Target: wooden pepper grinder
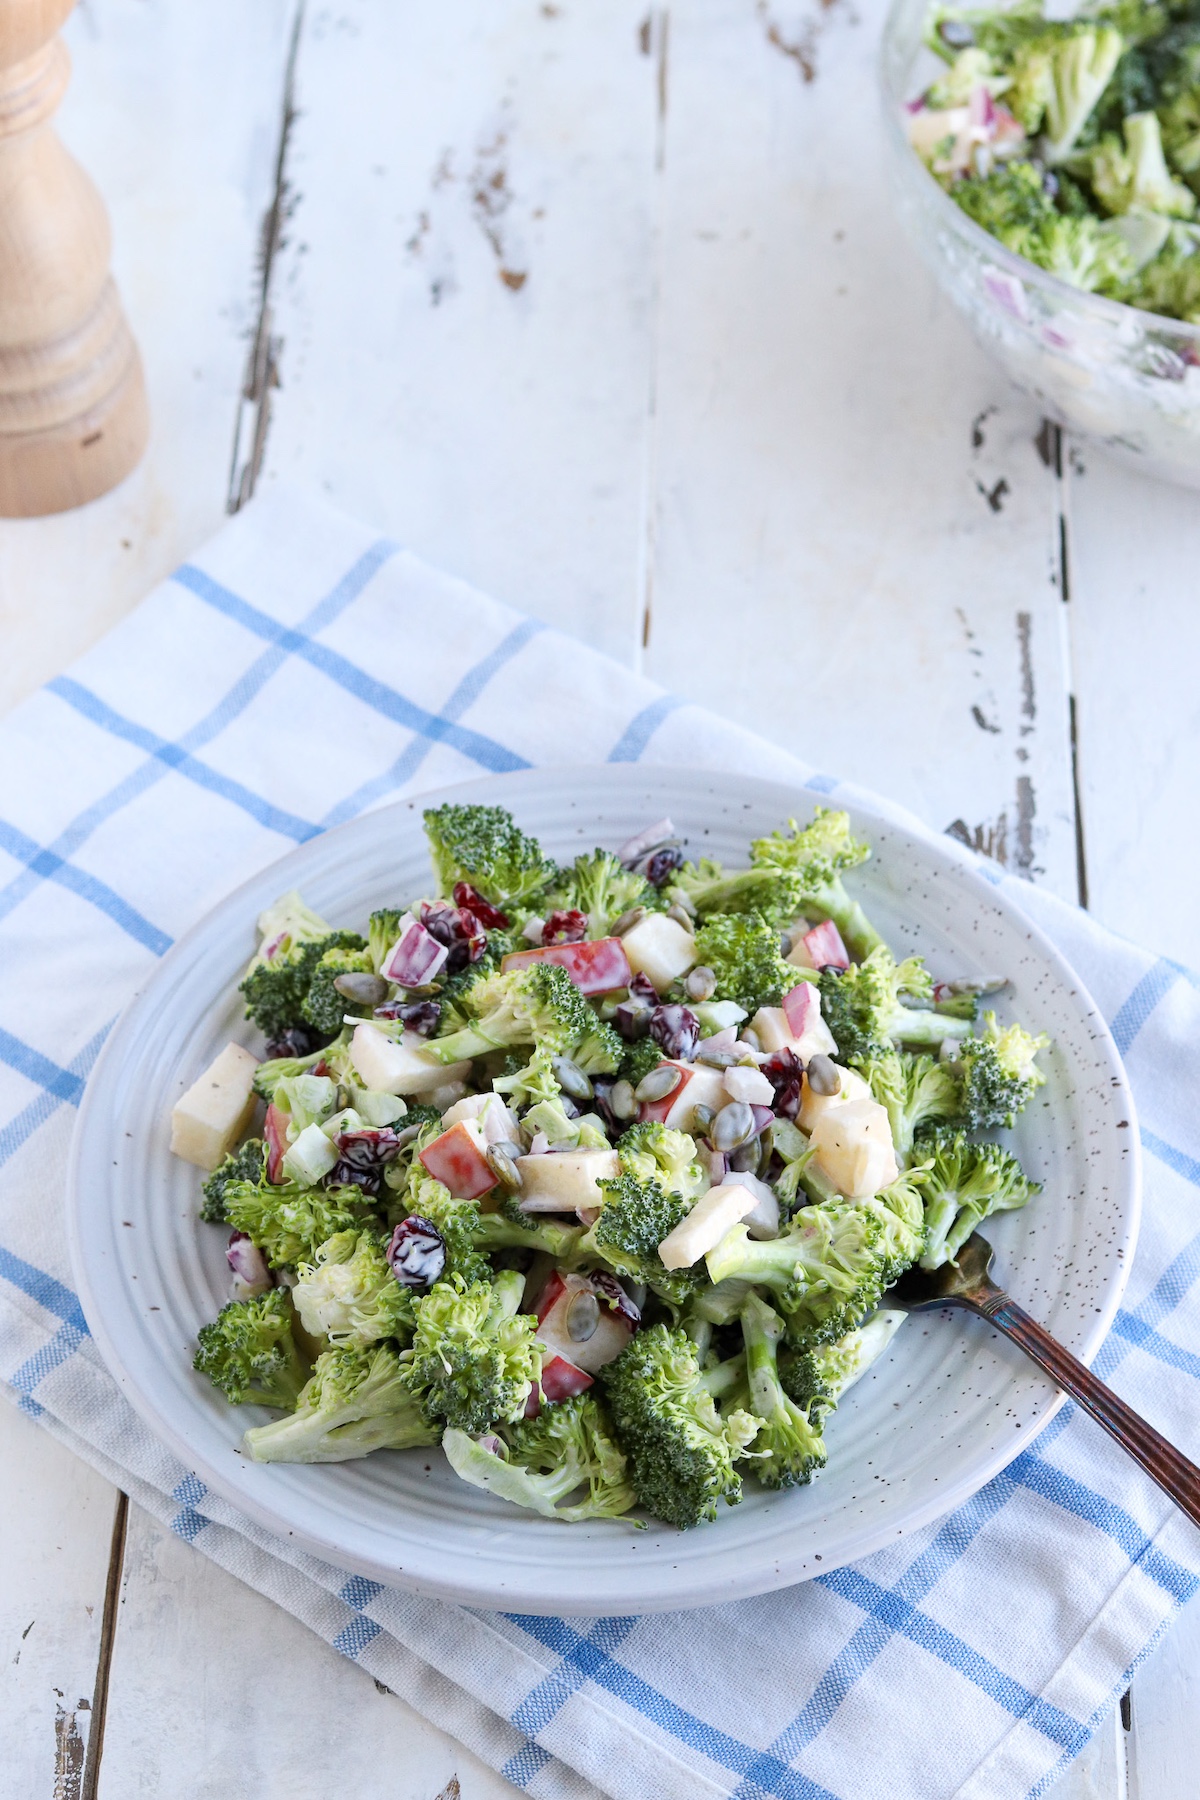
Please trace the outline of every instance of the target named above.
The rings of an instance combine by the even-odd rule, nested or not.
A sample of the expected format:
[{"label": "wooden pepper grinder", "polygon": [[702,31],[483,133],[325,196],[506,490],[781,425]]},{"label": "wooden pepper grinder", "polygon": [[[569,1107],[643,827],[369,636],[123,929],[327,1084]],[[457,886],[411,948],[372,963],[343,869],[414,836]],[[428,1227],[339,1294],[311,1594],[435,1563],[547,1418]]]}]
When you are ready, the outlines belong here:
[{"label": "wooden pepper grinder", "polygon": [[109,270],[111,242],[106,210],[92,182],[63,146],[49,123],[70,78],[68,53],[57,35],[75,0],[0,0],[0,517],[30,517],[66,510],[98,497],[121,481],[140,460],[149,425],[141,362]]}]

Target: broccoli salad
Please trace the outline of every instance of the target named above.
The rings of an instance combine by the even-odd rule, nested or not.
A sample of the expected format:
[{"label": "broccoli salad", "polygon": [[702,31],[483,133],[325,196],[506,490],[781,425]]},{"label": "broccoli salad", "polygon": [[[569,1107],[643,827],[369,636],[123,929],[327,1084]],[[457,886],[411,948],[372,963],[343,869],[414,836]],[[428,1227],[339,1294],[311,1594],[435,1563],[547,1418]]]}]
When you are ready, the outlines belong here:
[{"label": "broccoli salad", "polygon": [[908,108],[909,140],[946,191],[970,217],[1009,249],[1076,287],[1168,317],[1200,324],[1200,5],[1197,0],[1102,0],[1068,20],[1049,20],[1042,0],[1021,0],[1007,9],[962,10],[935,3],[926,19],[925,42],[944,62],[943,71]]},{"label": "broccoli salad", "polygon": [[240,985],[249,1016],[268,1039],[264,1061],[231,1044],[174,1108],[172,1149],[206,1170],[199,1216],[227,1234],[233,1298],[200,1333],[194,1366],[232,1403],[273,1408],[280,1416],[245,1431],[245,1453],[257,1462],[337,1462],[377,1451],[439,1444],[462,1480],[543,1516],[569,1522],[642,1513],[687,1528],[740,1499],[745,1477],[774,1490],[808,1482],[823,1467],[825,1417],[890,1341],[904,1317],[886,1291],[906,1267],[944,1264],[988,1214],[1024,1205],[1039,1189],[996,1138],[1045,1080],[1035,1059],[1046,1040],[978,1009],[1003,981],[935,980],[918,956],[897,960],[842,881],[870,853],[837,810],[754,841],[744,870],[687,860],[669,820],[559,868],[501,807],[450,804],[426,812],[433,895],[372,913],[364,935],[331,926],[291,892],[260,917],[261,944]]}]

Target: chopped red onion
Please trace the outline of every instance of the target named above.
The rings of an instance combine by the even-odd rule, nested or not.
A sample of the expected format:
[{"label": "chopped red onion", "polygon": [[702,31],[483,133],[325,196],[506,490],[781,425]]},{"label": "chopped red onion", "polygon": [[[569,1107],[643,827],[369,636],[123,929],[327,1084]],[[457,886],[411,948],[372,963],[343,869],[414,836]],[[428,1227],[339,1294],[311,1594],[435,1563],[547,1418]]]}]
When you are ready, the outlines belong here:
[{"label": "chopped red onion", "polygon": [[420,921],[407,914],[401,922],[401,935],[385,959],[380,972],[387,979],[404,988],[424,987],[435,978],[448,959],[449,951],[445,945],[437,941]]}]

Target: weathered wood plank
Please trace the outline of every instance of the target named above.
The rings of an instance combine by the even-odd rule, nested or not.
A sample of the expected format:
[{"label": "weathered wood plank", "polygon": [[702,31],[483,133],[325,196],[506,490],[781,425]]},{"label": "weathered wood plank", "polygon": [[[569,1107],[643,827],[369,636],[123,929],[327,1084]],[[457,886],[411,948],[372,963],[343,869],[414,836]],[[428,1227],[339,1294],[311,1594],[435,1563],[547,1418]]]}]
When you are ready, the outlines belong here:
[{"label": "weathered wood plank", "polygon": [[1037,413],[1010,390],[935,290],[895,221],[885,181],[881,124],[869,102],[881,5],[799,7],[707,0],[671,16],[657,359],[654,542],[646,663],[648,673],[846,776],[893,794],[940,828],[951,825],[1019,870],[1074,898],[1076,879],[1066,691],[1056,577],[1058,481],[1035,447]]},{"label": "weathered wood plank", "polygon": [[652,287],[650,204],[657,100],[655,58],[641,49],[644,0],[587,8],[518,0],[502,8],[418,1],[400,8],[352,1],[313,13],[298,57],[296,121],[289,158],[291,214],[272,300],[283,387],[274,398],[264,480],[301,479],[389,530],[423,554],[629,661],[635,639],[641,550]]},{"label": "weathered wood plank", "polygon": [[132,1800],[133,1795],[172,1796],[172,1800],[282,1800],[295,1795],[344,1793],[358,1800],[456,1800],[455,1777],[463,1800],[502,1800],[515,1792],[510,1784],[318,1638],[297,1620],[248,1588],[134,1506],[130,1510],[123,1590],[107,1718],[98,1800]]},{"label": "weathered wood plank", "polygon": [[91,1718],[115,1495],[112,1487],[7,1401],[0,1401],[0,1538],[4,1545],[4,1574],[0,1584],[0,1739],[4,1790],[36,1800],[78,1800]]},{"label": "weathered wood plank", "polygon": [[1196,1793],[1197,1750],[1200,1743],[1200,1605],[1193,1599],[1155,1654],[1134,1678],[1132,1710],[1130,1800],[1181,1800]]},{"label": "weathered wood plank", "polygon": [[0,521],[0,629],[6,649],[0,672],[0,712],[55,672],[107,629],[223,521],[237,399],[256,302],[253,265],[261,217],[270,200],[282,70],[294,0],[262,0],[252,8],[221,0],[196,9],[166,0],[86,0],[66,28],[75,72],[58,121],[65,143],[79,154],[108,203],[114,229],[114,269],[145,363],[153,418],[150,449],[140,468],[115,492],[75,513],[45,520]]},{"label": "weathered wood plank", "polygon": [[1200,609],[1197,605],[1197,569],[1200,565],[1200,497],[1185,490],[1144,480],[1087,447],[1074,450],[1068,465],[1071,579],[1070,624],[1076,683],[1084,823],[1093,909],[1106,925],[1196,968],[1200,968],[1200,914],[1196,906],[1196,847],[1200,834],[1200,724],[1196,672],[1200,665]]}]

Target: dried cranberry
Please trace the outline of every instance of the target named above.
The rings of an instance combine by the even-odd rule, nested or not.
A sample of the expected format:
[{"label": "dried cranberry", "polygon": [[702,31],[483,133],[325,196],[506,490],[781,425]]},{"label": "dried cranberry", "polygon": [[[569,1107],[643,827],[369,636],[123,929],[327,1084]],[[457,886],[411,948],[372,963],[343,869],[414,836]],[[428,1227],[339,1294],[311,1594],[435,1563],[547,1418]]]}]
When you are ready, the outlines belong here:
[{"label": "dried cranberry", "polygon": [[365,1194],[376,1195],[381,1189],[384,1166],[396,1156],[401,1146],[398,1133],[386,1127],[339,1135],[337,1142],[339,1159],[331,1173],[334,1184],[359,1186]]},{"label": "dried cranberry", "polygon": [[645,871],[648,882],[656,888],[663,886],[670,876],[682,866],[684,859],[682,851],[678,846],[663,848],[655,852],[648,860]]},{"label": "dried cranberry", "polygon": [[509,917],[489,902],[469,883],[462,881],[453,884],[453,898],[457,906],[470,912],[485,929],[506,929],[510,924]]},{"label": "dried cranberry", "polygon": [[287,1028],[266,1046],[266,1056],[268,1060],[306,1057],[330,1041],[328,1035],[317,1031],[305,1025],[298,1025]]},{"label": "dried cranberry", "polygon": [[446,1244],[436,1228],[429,1220],[413,1214],[396,1226],[386,1252],[387,1260],[398,1282],[407,1287],[427,1288],[439,1279],[445,1269],[446,1259]]},{"label": "dried cranberry", "polygon": [[434,1000],[427,1000],[407,1002],[395,1000],[375,1009],[373,1016],[381,1019],[400,1020],[407,1029],[423,1036],[433,1036],[441,1016],[441,1003]]},{"label": "dried cranberry", "polygon": [[689,1060],[697,1047],[700,1029],[699,1020],[689,1008],[679,1004],[657,1006],[651,1013],[648,1033],[663,1051],[665,1056],[677,1060]]},{"label": "dried cranberry", "polygon": [[659,997],[658,992],[654,985],[643,972],[636,973],[629,985],[628,992],[631,998],[638,998],[646,1000],[652,1006],[657,1004]]},{"label": "dried cranberry", "polygon": [[759,1065],[761,1071],[778,1091],[793,1081],[799,1081],[803,1073],[803,1065],[791,1047],[785,1047],[772,1055]]},{"label": "dried cranberry", "polygon": [[469,908],[448,906],[443,903],[422,902],[421,921],[430,935],[450,951],[443,971],[448,974],[457,972],[481,956],[486,945],[486,932],[479,918]]},{"label": "dried cranberry", "polygon": [[588,925],[587,915],[578,909],[552,911],[543,923],[542,944],[547,947],[558,944],[581,942],[585,939]]}]

